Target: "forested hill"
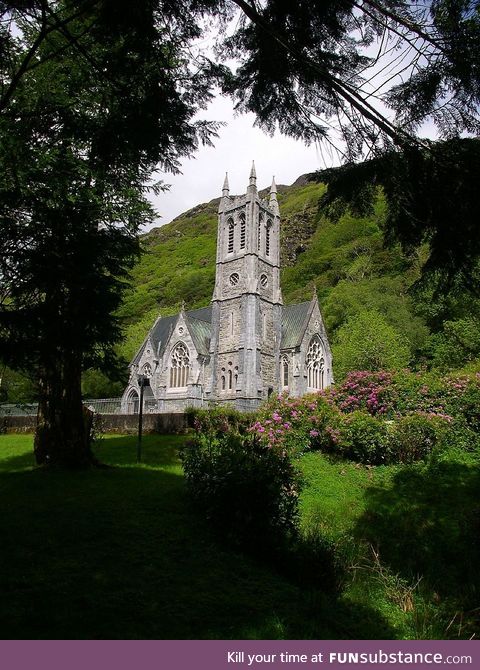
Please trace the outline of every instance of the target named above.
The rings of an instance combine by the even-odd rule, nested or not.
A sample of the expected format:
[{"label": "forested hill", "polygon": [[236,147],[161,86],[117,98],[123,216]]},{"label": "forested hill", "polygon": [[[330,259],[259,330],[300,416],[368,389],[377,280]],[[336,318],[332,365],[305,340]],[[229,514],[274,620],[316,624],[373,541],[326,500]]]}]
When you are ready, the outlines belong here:
[{"label": "forested hill", "polygon": [[[380,199],[374,218],[362,219],[345,216],[336,224],[329,222],[319,210],[318,201],[325,189],[325,185],[308,183],[305,177],[300,177],[292,186],[278,186],[281,218],[282,268],[282,285],[285,304],[309,299],[315,285],[329,333],[332,339],[346,321],[362,312],[378,311],[407,344],[414,357],[424,345],[428,332],[425,320],[416,310],[407,292],[419,275],[420,260],[418,254],[409,259],[397,248],[385,250],[381,230],[384,210]],[[209,304],[214,285],[218,198],[208,203],[196,206],[163,227],[154,229],[143,237],[144,254],[134,271],[132,288],[126,297],[122,313],[126,323],[127,338],[122,348],[123,356],[130,358],[159,313],[166,315],[178,311],[183,299],[189,309]]]},{"label": "forested hill", "polygon": [[[278,194],[281,216],[282,286],[285,304],[310,299],[315,286],[325,321],[334,349],[337,378],[350,367],[402,367],[406,365],[431,365],[443,368],[459,368],[476,360],[480,354],[479,301],[460,291],[453,296],[432,299],[432,291],[427,288],[411,291],[418,278],[428,250],[424,247],[407,257],[398,246],[385,248],[382,230],[385,213],[384,201],[379,196],[374,217],[364,219],[347,215],[335,223],[328,220],[319,208],[319,199],[326,187],[322,184],[310,183],[302,175],[290,186],[278,186]],[[121,314],[126,324],[126,341],[120,346],[123,357],[130,359],[158,314],[166,315],[179,311],[183,299],[189,309],[209,305],[214,285],[218,199],[195,207],[161,228],[154,229],[143,237],[144,254],[134,270],[131,290],[127,294]]]},{"label": "forested hill", "polygon": [[[335,374],[338,381],[350,369],[416,367],[426,365],[442,372],[449,369],[480,370],[480,301],[461,291],[435,299],[431,289],[412,290],[427,254],[427,248],[421,248],[408,257],[397,247],[384,247],[382,228],[385,212],[383,200],[379,197],[374,217],[365,220],[346,215],[336,223],[329,221],[319,209],[319,199],[325,188],[323,184],[308,183],[303,175],[290,186],[278,186],[278,196],[281,215],[282,281],[283,297],[286,304],[310,299],[315,286],[333,348]],[[129,361],[158,315],[166,315],[178,312],[184,299],[188,309],[209,305],[214,286],[218,198],[208,203],[196,206],[165,226],[153,230],[142,237],[144,253],[133,271],[131,287],[127,293],[120,313],[125,325],[126,340],[119,346],[119,353]],[[5,370],[3,376],[1,401],[20,402],[34,398],[34,388],[25,376]],[[97,371],[88,371],[84,376],[83,390],[86,397],[106,397],[120,395],[126,379],[113,383]]]}]

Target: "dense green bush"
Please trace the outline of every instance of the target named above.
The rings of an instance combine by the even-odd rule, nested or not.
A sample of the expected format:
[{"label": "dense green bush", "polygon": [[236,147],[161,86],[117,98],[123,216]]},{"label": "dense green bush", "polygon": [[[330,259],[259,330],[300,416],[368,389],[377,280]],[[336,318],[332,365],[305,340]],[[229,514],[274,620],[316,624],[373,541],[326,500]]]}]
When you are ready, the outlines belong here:
[{"label": "dense green bush", "polygon": [[390,448],[387,424],[383,419],[379,419],[361,411],[355,411],[345,417],[340,428],[340,434],[338,447],[341,453],[351,459],[365,464],[376,465],[384,464],[389,462]]},{"label": "dense green bush", "polygon": [[456,378],[452,378],[448,380],[444,402],[446,411],[454,417],[463,419],[469,428],[480,434],[480,373],[476,373],[475,375]]},{"label": "dense green bush", "polygon": [[243,436],[232,431],[219,435],[208,433],[198,433],[181,453],[188,490],[196,505],[231,544],[257,552],[279,548],[296,534],[298,507],[299,479],[291,460],[284,452],[261,443],[253,435]]},{"label": "dense green bush", "polygon": [[196,433],[200,433],[213,437],[220,436],[227,432],[241,433],[245,433],[254,420],[254,415],[240,412],[229,406],[215,406],[206,409],[190,407],[186,409],[186,414],[188,427]]},{"label": "dense green bush", "polygon": [[427,458],[431,453],[437,444],[442,433],[448,430],[446,422],[439,418],[431,417],[427,415],[417,413],[398,418],[392,425],[389,437],[389,442],[390,458],[393,462],[410,463]]}]

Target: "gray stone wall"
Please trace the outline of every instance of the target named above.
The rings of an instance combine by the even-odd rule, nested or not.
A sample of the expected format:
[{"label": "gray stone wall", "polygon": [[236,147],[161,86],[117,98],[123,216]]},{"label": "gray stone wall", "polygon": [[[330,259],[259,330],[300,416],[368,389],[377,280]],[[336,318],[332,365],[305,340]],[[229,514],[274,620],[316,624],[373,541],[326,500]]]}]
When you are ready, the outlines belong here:
[{"label": "gray stone wall", "polygon": [[[143,432],[148,433],[170,434],[181,433],[185,431],[187,427],[187,419],[184,413],[161,413],[156,414],[143,414]],[[115,414],[113,415],[101,415],[103,431],[107,433],[130,434],[134,434],[138,432],[138,415],[128,414]],[[32,416],[8,416],[1,419],[1,425],[4,432],[9,433],[30,433],[34,432],[36,425],[36,417]]]}]

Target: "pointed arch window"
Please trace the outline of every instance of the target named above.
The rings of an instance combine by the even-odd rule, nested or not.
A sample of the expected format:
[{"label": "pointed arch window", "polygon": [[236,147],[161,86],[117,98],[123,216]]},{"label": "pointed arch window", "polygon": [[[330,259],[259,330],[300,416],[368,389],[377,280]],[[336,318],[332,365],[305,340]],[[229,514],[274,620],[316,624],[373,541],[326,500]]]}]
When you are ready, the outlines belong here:
[{"label": "pointed arch window", "polygon": [[282,387],[287,388],[289,385],[289,361],[288,356],[283,356],[281,362]]},{"label": "pointed arch window", "polygon": [[233,253],[234,249],[234,231],[235,225],[233,220],[229,219],[227,224],[228,232],[228,253]]},{"label": "pointed arch window", "polygon": [[224,391],[225,391],[226,387],[226,383],[225,368],[222,368],[221,383],[221,390]]},{"label": "pointed arch window", "polygon": [[190,368],[190,359],[188,349],[185,344],[180,342],[176,345],[171,354],[170,377],[170,387],[177,388],[185,387],[187,385]]},{"label": "pointed arch window", "polygon": [[268,256],[270,255],[270,241],[271,233],[272,221],[269,219],[267,222],[266,228],[265,249],[265,255]]},{"label": "pointed arch window", "polygon": [[261,251],[261,234],[262,226],[264,218],[263,214],[261,214],[257,223],[257,251]]},{"label": "pointed arch window", "polygon": [[240,249],[245,249],[246,243],[246,221],[245,216],[243,213],[240,217]]},{"label": "pointed arch window", "polygon": [[307,376],[307,385],[309,390],[322,390],[324,387],[324,367],[325,365],[323,349],[320,339],[317,337],[313,337],[310,343],[306,358]]},{"label": "pointed arch window", "polygon": [[152,373],[152,368],[150,364],[149,362],[145,363],[142,369],[143,376],[144,375],[148,377],[151,377]]}]

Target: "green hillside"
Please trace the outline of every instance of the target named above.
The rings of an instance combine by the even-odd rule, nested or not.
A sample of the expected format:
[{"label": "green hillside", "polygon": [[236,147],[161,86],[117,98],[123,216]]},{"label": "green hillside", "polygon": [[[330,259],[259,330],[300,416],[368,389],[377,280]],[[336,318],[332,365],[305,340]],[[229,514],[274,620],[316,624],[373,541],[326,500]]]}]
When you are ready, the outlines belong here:
[{"label": "green hillside", "polygon": [[[278,196],[282,220],[282,286],[285,304],[309,299],[316,287],[328,330],[332,337],[348,318],[363,310],[378,310],[395,329],[408,340],[413,356],[422,346],[428,333],[424,319],[416,313],[406,292],[419,275],[420,260],[417,255],[409,259],[397,248],[388,250],[383,249],[382,225],[384,210],[380,199],[373,219],[361,219],[345,216],[336,224],[330,223],[319,210],[318,201],[325,188],[323,184],[311,184],[301,177],[291,187],[280,186]],[[145,252],[133,272],[132,288],[126,297],[122,313],[125,320],[127,339],[120,349],[127,359],[132,356],[159,312],[164,315],[178,311],[184,299],[189,309],[209,305],[214,285],[218,199],[186,212],[170,223],[145,235],[143,242]]]},{"label": "green hillside", "polygon": [[[398,246],[385,248],[382,230],[386,213],[383,199],[379,196],[373,218],[357,218],[347,214],[334,224],[319,210],[319,199],[326,189],[323,184],[309,183],[303,175],[292,186],[278,186],[278,195],[281,217],[282,286],[285,304],[308,300],[316,289],[334,353],[334,370],[337,381],[350,369],[394,368],[428,366],[443,372],[447,369],[480,370],[480,300],[461,288],[438,296],[428,284],[412,291],[428,253],[428,248],[419,248],[408,257]],[[218,198],[189,210],[167,225],[152,230],[141,238],[144,252],[132,273],[132,281],[120,312],[125,328],[125,340],[117,348],[124,359],[131,360],[157,316],[178,312],[184,299],[188,310],[209,305],[214,285]],[[26,378],[7,369],[4,373],[0,401],[27,402],[34,397],[34,388]],[[96,371],[88,371],[84,377],[84,393],[86,397],[119,396],[126,380],[127,368],[125,364],[125,379],[114,383]]]}]

